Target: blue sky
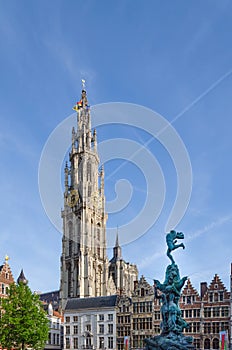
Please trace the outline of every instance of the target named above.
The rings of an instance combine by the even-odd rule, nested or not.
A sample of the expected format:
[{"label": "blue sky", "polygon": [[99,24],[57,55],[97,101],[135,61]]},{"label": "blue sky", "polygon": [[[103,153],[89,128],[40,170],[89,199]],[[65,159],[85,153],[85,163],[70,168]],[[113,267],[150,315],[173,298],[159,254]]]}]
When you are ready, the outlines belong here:
[{"label": "blue sky", "polygon": [[[22,1],[0,2],[0,65],[1,75],[0,116],[1,120],[0,137],[0,191],[1,195],[0,214],[1,221],[0,242],[0,260],[4,261],[5,253],[10,256],[10,263],[15,279],[22,266],[33,290],[46,291],[59,288],[59,273],[61,246],[61,235],[52,225],[41,204],[38,183],[38,169],[41,152],[51,132],[66,118],[72,114],[72,106],[79,98],[81,87],[81,79],[85,77],[90,105],[112,102],[122,102],[142,105],[160,114],[172,124],[186,146],[191,160],[193,177],[192,195],[187,211],[177,228],[185,233],[186,250],[173,253],[183,275],[188,275],[197,289],[201,280],[209,282],[217,272],[228,288],[229,282],[232,237],[231,232],[232,221],[231,156],[232,74],[231,21],[232,5],[230,1],[144,1],[51,1]],[[165,254],[165,244],[164,227],[174,203],[177,188],[175,167],[163,146],[155,139],[146,147],[158,161],[163,172],[166,185],[166,195],[163,209],[159,218],[150,230],[135,241],[122,247],[124,258],[138,265],[140,274],[144,274],[151,284],[153,278],[163,279],[165,267],[169,262]],[[115,198],[114,183],[122,177],[132,183],[133,196],[124,211],[109,215],[108,227],[119,226],[136,216],[141,209],[146,193],[145,176],[129,162],[120,169],[120,160],[113,160],[105,165],[106,187],[106,197],[109,202]],[[151,137],[136,127],[112,126],[99,127],[98,134],[99,141],[120,137],[133,140],[144,145]]]}]

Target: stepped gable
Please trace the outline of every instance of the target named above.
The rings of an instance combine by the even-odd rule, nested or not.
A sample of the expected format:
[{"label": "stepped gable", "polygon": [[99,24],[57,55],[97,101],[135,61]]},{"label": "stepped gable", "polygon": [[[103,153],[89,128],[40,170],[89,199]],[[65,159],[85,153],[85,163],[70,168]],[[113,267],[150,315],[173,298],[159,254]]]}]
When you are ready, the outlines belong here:
[{"label": "stepped gable", "polygon": [[152,286],[148,283],[143,275],[142,275],[140,279],[139,280],[136,285],[133,294],[132,292],[132,296],[135,296],[141,293],[138,292],[142,290],[140,289],[144,289],[144,295],[150,295],[154,294],[154,291]]},{"label": "stepped gable", "polygon": [[0,266],[0,282],[3,283],[10,284],[14,282],[13,274],[12,273],[9,265],[7,261],[7,259],[4,264]]},{"label": "stepped gable", "polygon": [[200,296],[198,292],[193,286],[190,279],[188,278],[186,285],[183,290],[182,293],[182,295],[186,295],[184,296],[190,295],[194,295],[196,296],[196,300],[199,301],[200,301]]},{"label": "stepped gable", "polygon": [[188,278],[187,282],[183,290],[182,291],[180,300],[180,304],[182,308],[184,304],[185,305],[188,304],[188,306],[192,304],[194,301],[195,305],[197,302],[200,306],[201,300],[201,298],[198,292],[193,286],[190,279]]},{"label": "stepped gable", "polygon": [[219,276],[216,273],[210,284],[203,298],[203,301],[207,301],[209,293],[215,292],[219,291],[217,292],[223,291],[224,293],[224,299],[230,299],[230,294],[227,290],[224,284],[221,280]]}]

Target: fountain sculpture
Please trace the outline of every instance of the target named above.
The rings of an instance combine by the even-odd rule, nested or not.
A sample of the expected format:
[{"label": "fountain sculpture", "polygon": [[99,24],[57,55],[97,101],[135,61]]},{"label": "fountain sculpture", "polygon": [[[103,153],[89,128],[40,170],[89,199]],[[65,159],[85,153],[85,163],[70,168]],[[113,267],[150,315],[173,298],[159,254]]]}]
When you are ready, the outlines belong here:
[{"label": "fountain sculpture", "polygon": [[162,321],[160,326],[161,330],[161,334],[160,335],[145,339],[145,350],[187,350],[194,349],[194,346],[192,345],[193,339],[192,337],[183,335],[183,330],[189,327],[188,323],[181,317],[181,311],[179,307],[179,301],[181,294],[181,290],[185,283],[187,277],[180,278],[179,269],[172,256],[172,251],[180,247],[185,248],[184,243],[176,244],[178,239],[184,239],[184,234],[173,230],[165,236],[168,248],[167,251],[167,255],[171,261],[171,263],[166,269],[165,280],[163,284],[158,280],[154,280],[155,298],[161,299],[161,313]]}]

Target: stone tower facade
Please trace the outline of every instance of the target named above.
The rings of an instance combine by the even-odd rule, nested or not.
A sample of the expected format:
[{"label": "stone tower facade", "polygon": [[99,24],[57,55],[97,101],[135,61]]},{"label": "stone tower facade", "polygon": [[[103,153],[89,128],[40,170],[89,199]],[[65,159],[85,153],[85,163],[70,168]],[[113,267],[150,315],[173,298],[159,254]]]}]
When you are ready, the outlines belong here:
[{"label": "stone tower facade", "polygon": [[108,260],[106,254],[106,224],[107,216],[105,212],[104,181],[104,172],[103,167],[99,170],[99,158],[97,150],[97,137],[96,130],[91,131],[91,120],[90,111],[85,90],[83,88],[81,99],[73,109],[77,111],[77,131],[73,127],[72,134],[72,146],[69,155],[69,163],[66,163],[65,170],[64,209],[62,210],[63,228],[61,265],[60,297],[62,309],[67,298],[78,297],[88,297],[103,296],[107,294],[108,274]]},{"label": "stone tower facade", "polygon": [[134,289],[134,285],[138,278],[138,270],[136,265],[130,263],[125,261],[122,257],[121,248],[119,242],[118,234],[117,232],[115,245],[113,249],[113,256],[109,263],[109,292],[113,294],[114,293],[121,295],[131,296],[132,292]]}]

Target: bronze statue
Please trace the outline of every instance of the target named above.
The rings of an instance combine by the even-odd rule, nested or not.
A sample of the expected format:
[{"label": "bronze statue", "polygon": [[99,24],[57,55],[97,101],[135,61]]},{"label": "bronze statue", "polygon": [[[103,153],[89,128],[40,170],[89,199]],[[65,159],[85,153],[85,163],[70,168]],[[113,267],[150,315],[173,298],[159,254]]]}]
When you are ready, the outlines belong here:
[{"label": "bronze statue", "polygon": [[180,275],[178,267],[171,254],[172,251],[180,247],[185,248],[184,243],[176,244],[178,239],[184,239],[184,233],[172,230],[166,236],[166,241],[168,246],[167,255],[170,259],[172,263],[166,267],[165,280],[163,284],[158,280],[154,280],[154,290],[155,298],[161,299],[162,304],[160,309],[161,313],[162,321],[160,325],[161,331],[160,335],[145,339],[146,350],[186,350],[194,349],[192,344],[193,338],[182,335],[183,329],[189,327],[188,323],[181,317],[181,311],[179,307],[179,300],[181,295],[181,291],[187,279],[187,275],[180,279]]},{"label": "bronze statue", "polygon": [[185,248],[185,247],[183,243],[179,244],[176,245],[177,241],[177,239],[184,239],[184,234],[181,232],[177,232],[173,230],[171,230],[170,233],[169,232],[166,236],[167,247],[168,245],[167,255],[170,259],[173,264],[174,262],[174,260],[171,254],[172,251],[180,247],[182,247],[184,250]]}]

